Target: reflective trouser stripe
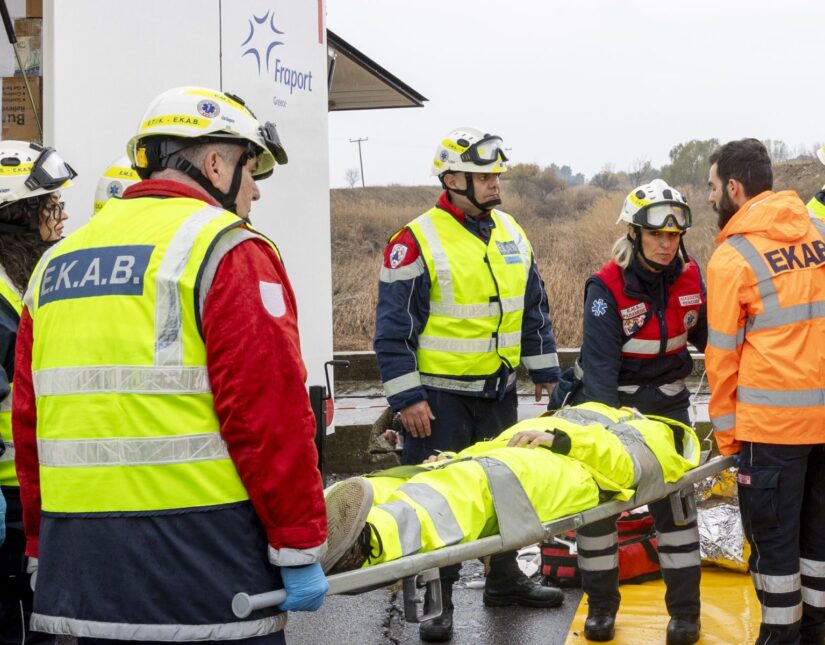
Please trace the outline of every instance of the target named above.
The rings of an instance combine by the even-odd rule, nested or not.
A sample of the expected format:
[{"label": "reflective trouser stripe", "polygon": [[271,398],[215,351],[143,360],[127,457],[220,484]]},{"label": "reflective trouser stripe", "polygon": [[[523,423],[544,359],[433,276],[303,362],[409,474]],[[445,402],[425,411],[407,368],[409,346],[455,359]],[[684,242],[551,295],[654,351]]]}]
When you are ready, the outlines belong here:
[{"label": "reflective trouser stripe", "polygon": [[201,434],[166,437],[85,439],[78,440],[38,439],[38,454],[40,466],[51,467],[131,466],[156,465],[163,465],[225,459],[229,459],[227,448],[218,432]]},{"label": "reflective trouser stripe", "polygon": [[737,386],[737,400],[742,403],[775,407],[813,407],[825,405],[825,389],[795,390],[772,390],[748,387]]},{"label": "reflective trouser stripe", "polygon": [[32,613],[30,624],[31,630],[55,634],[63,634],[83,637],[130,641],[192,641],[233,640],[262,636],[282,630],[287,623],[287,614],[283,613],[261,619],[219,624],[192,625],[156,624],[138,624],[92,621]]},{"label": "reflective trouser stripe", "polygon": [[524,307],[524,296],[514,296],[500,301],[477,304],[460,304],[432,301],[430,305],[430,314],[446,316],[459,319],[470,320],[488,317],[497,317],[504,313],[509,313],[522,311]]},{"label": "reflective trouser stripe", "polygon": [[736,420],[736,413],[712,417],[711,418],[712,427],[714,431],[720,432],[732,430],[735,426]]},{"label": "reflective trouser stripe", "polygon": [[618,544],[618,534],[616,530],[615,532],[600,536],[591,536],[583,535],[580,531],[576,536],[577,549],[584,549],[590,551],[599,551],[609,549]]},{"label": "reflective trouser stripe", "polygon": [[762,622],[771,625],[791,625],[801,620],[803,611],[802,603],[797,604],[789,607],[783,607],[767,606],[761,603],[762,617]]},{"label": "reflective trouser stripe", "polygon": [[800,571],[801,575],[806,576],[822,578],[825,578],[825,561],[820,561],[804,558],[800,558]]},{"label": "reflective trouser stripe", "polygon": [[[433,388],[467,392],[483,392],[488,382],[488,378],[473,380],[464,380],[443,376],[421,375],[421,384],[425,386]],[[517,381],[517,376],[516,372],[511,372],[507,378],[507,388]]]},{"label": "reflective trouser stripe", "polygon": [[700,551],[698,549],[685,553],[675,553],[659,551],[659,558],[662,569],[682,569],[690,567],[696,567],[700,566]]},{"label": "reflective trouser stripe", "polygon": [[432,522],[441,541],[447,546],[461,542],[464,536],[463,531],[459,525],[445,497],[438,491],[429,485],[418,483],[405,483],[398,489],[413,501],[424,509]]},{"label": "reflective trouser stripe", "polygon": [[383,383],[384,392],[387,397],[395,395],[410,389],[416,388],[422,385],[421,375],[417,372],[411,372],[389,380]]},{"label": "reflective trouser stripe", "polygon": [[[812,560],[807,558],[800,558],[800,568],[802,596],[803,602],[813,607],[825,609],[825,561]],[[809,585],[815,585],[821,588],[815,588]]]},{"label": "reflective trouser stripe", "polygon": [[[621,350],[626,353],[641,354],[654,356],[658,355],[661,343],[660,340],[645,340],[633,338],[624,343]],[[665,352],[670,352],[685,347],[687,342],[687,332],[668,339],[665,346]]]},{"label": "reflective trouser stripe", "polygon": [[404,501],[396,500],[379,505],[378,508],[392,516],[397,526],[397,531],[401,547],[402,556],[410,555],[416,553],[420,550],[422,545],[421,536],[421,527],[420,522],[414,508]]},{"label": "reflective trouser stripe", "polygon": [[440,302],[447,304],[454,304],[454,293],[452,281],[452,276],[448,259],[446,253],[438,235],[431,215],[428,213],[418,219],[421,232],[422,232],[429,247],[440,291]]},{"label": "reflective trouser stripe", "polygon": [[657,532],[657,543],[658,547],[676,547],[694,544],[698,545],[699,539],[698,526],[693,526],[695,527],[669,532],[661,533]]},{"label": "reflective trouser stripe", "polygon": [[593,557],[584,556],[579,552],[577,559],[579,568],[584,571],[608,571],[618,568],[618,551],[612,554]]},{"label": "reflective trouser stripe", "polygon": [[817,608],[825,608],[825,591],[813,589],[805,586],[801,586],[803,604],[804,603]]},{"label": "reflective trouser stripe", "polygon": [[769,575],[752,572],[752,578],[755,589],[769,593],[778,594],[791,593],[800,590],[801,586],[800,575],[799,573],[787,575]]},{"label": "reflective trouser stripe", "polygon": [[530,356],[521,356],[521,361],[527,370],[537,370],[546,369],[559,366],[559,361],[557,353],[554,353]]},{"label": "reflective trouser stripe", "polygon": [[158,366],[129,366],[109,365],[78,368],[66,367],[42,369],[33,372],[33,385],[36,397],[80,394],[103,393],[161,394],[204,394],[211,393],[206,367]]},{"label": "reflective trouser stripe", "polygon": [[423,274],[426,269],[425,264],[420,256],[411,264],[403,266],[397,268],[381,267],[379,277],[379,282],[390,283],[398,281],[403,281],[413,279]]},{"label": "reflective trouser stripe", "polygon": [[419,340],[419,350],[426,350],[441,351],[462,354],[470,354],[494,352],[499,348],[516,347],[520,345],[521,337],[521,331],[498,334],[498,338],[463,339],[420,335]]},{"label": "reflective trouser stripe", "polygon": [[708,340],[708,344],[719,349],[733,351],[744,342],[744,337],[745,333],[744,327],[738,329],[736,334],[731,334],[723,333],[709,328]]}]

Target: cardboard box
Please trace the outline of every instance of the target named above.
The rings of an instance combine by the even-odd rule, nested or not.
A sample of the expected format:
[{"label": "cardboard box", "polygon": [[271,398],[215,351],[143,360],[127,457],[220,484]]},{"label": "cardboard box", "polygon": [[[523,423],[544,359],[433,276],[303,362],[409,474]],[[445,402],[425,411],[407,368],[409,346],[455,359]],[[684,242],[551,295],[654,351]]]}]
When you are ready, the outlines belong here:
[{"label": "cardboard box", "polygon": [[[22,18],[16,20],[14,24],[17,41],[17,49],[22,67],[26,74],[35,75],[41,75],[42,25],[42,18]],[[18,76],[22,73],[16,64],[14,74]]]},{"label": "cardboard box", "polygon": [[[22,76],[2,78],[2,139],[13,139],[26,141],[41,142],[41,138]],[[42,93],[41,78],[37,76],[27,76],[31,90],[38,112],[42,116]]]},{"label": "cardboard box", "polygon": [[42,18],[43,16],[42,0],[26,0],[26,16],[30,18]]}]

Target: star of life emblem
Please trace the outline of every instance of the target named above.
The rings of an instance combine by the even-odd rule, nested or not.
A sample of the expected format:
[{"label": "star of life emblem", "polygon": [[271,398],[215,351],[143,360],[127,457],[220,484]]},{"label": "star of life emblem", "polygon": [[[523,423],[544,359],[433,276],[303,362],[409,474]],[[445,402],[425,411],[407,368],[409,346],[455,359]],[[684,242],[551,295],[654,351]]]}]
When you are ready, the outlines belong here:
[{"label": "star of life emblem", "polygon": [[607,305],[603,299],[600,298],[592,302],[591,312],[594,316],[599,317],[605,314],[607,310]]}]

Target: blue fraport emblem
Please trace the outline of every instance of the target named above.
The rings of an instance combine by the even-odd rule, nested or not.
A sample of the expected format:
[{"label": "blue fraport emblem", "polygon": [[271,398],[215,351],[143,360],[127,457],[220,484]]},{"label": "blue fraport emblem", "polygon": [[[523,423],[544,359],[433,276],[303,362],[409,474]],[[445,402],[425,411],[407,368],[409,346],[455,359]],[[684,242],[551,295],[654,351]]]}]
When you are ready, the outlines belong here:
[{"label": "blue fraport emblem", "polygon": [[220,107],[214,101],[208,100],[201,100],[197,105],[197,109],[200,115],[207,118],[214,118],[218,116],[220,112]]},{"label": "blue fraport emblem", "polygon": [[241,55],[242,57],[251,56],[256,62],[259,77],[262,71],[262,62],[264,68],[269,76],[271,52],[275,48],[284,44],[278,37],[285,34],[275,26],[275,15],[273,11],[268,11],[261,17],[253,15],[249,20],[249,31],[247,36],[240,46],[245,48]]},{"label": "blue fraport emblem", "polygon": [[595,317],[599,317],[605,314],[607,310],[607,305],[603,299],[600,298],[592,302],[591,312]]}]

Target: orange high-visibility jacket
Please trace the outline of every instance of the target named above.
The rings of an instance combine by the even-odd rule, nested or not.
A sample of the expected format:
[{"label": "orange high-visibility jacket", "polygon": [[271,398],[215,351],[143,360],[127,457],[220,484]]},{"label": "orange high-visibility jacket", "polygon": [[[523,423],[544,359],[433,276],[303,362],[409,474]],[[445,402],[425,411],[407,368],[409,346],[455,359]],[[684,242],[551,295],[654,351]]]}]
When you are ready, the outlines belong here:
[{"label": "orange high-visibility jacket", "polygon": [[804,444],[825,443],[825,239],[825,222],[810,217],[805,205],[793,191],[765,191],[744,204],[715,239],[720,244],[710,260],[707,273],[709,338],[705,356],[707,373],[711,389],[710,416],[721,453],[735,454],[741,441],[781,444]]}]

